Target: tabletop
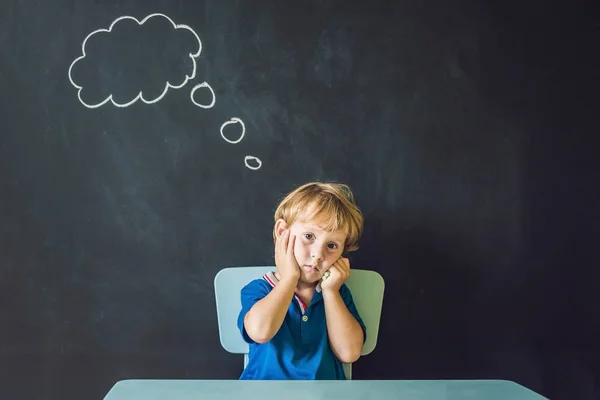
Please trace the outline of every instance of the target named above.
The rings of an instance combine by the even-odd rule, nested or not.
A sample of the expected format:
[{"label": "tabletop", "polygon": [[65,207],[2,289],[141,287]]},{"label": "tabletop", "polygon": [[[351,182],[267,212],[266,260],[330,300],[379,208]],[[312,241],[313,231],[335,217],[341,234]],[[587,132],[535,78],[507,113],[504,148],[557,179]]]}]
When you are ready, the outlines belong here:
[{"label": "tabletop", "polygon": [[228,380],[124,380],[116,383],[103,400],[190,400],[194,399],[219,400],[233,400],[238,399],[255,400],[338,400],[372,399],[383,400],[480,400],[542,400],[546,398],[514,382],[505,380],[358,380],[336,381],[278,381],[274,380],[254,381]]}]

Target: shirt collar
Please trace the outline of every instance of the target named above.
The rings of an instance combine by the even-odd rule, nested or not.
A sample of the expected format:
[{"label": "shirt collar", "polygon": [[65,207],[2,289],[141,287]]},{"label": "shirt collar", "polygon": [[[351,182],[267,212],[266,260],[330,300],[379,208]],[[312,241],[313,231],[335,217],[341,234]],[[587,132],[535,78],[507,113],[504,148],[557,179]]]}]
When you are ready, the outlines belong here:
[{"label": "shirt collar", "polygon": [[[273,288],[277,285],[279,281],[276,276],[274,271],[271,271],[263,275],[263,279],[269,283]],[[306,312],[307,306],[299,296],[294,293],[294,297],[300,308],[303,315]],[[321,293],[321,281],[319,281],[316,287],[316,293]],[[313,299],[313,303],[316,299]]]}]

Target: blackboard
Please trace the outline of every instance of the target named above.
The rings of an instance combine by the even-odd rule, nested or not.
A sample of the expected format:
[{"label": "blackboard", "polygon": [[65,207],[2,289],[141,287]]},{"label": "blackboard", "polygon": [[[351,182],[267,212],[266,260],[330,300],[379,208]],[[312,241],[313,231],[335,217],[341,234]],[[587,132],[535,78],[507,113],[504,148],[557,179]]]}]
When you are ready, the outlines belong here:
[{"label": "blackboard", "polygon": [[272,264],[272,218],[277,200],[296,185],[313,180],[337,180],[351,186],[365,215],[365,234],[351,265],[380,272],[387,282],[378,348],[354,365],[354,379],[489,378],[513,380],[551,398],[597,398],[600,371],[598,259],[599,215],[597,142],[598,23],[587,10],[570,6],[499,1],[478,4],[429,0],[416,2],[316,0],[193,1],[121,0],[107,2],[14,0],[0,3],[0,398],[101,398],[117,380],[129,378],[237,379],[243,366],[240,356],[227,354],[219,345],[213,289],[213,275],[226,266]]}]

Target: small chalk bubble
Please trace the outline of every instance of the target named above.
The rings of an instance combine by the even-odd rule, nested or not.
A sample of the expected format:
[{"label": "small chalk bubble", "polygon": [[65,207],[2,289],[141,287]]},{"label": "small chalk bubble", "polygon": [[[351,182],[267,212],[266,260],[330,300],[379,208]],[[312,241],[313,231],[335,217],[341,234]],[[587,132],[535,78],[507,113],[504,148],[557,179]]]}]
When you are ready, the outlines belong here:
[{"label": "small chalk bubble", "polygon": [[[230,120],[223,123],[220,129],[220,133],[223,139],[229,143],[234,144],[239,143],[243,138],[245,134],[245,126],[242,120],[236,117],[234,117],[230,119]],[[240,137],[236,140],[231,140],[226,137],[224,133],[224,128],[229,125],[232,124],[236,124],[236,123],[241,125],[241,130]]]},{"label": "small chalk bubble", "polygon": [[[253,156],[246,156],[244,161],[246,167],[252,170],[256,170],[260,169],[262,165],[262,161],[258,158]],[[256,164],[256,166],[253,166],[249,164],[250,161],[254,161]]]},{"label": "small chalk bubble", "polygon": [[[197,106],[205,109],[209,109],[213,107],[215,105],[216,101],[216,97],[214,92],[212,88],[207,82],[203,82],[203,83],[197,85],[193,87],[190,93],[190,98],[193,103]],[[212,101],[207,105],[198,103],[194,98],[194,95],[197,90],[202,88],[207,88],[210,92],[212,97]]]}]

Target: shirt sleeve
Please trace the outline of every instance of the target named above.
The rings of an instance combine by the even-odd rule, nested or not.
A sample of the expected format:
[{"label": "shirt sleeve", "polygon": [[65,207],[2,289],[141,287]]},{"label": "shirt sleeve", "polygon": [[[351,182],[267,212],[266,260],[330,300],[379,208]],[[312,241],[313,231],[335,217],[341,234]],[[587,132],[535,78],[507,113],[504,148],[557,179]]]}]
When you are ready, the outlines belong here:
[{"label": "shirt sleeve", "polygon": [[256,279],[247,284],[241,291],[241,309],[238,317],[237,324],[240,331],[245,342],[250,344],[255,342],[250,338],[245,329],[244,324],[244,320],[245,316],[255,303],[262,299],[270,292],[271,288],[269,284],[263,279]]},{"label": "shirt sleeve", "polygon": [[340,289],[340,294],[346,306],[351,313],[358,322],[362,328],[364,334],[363,345],[366,341],[367,335],[366,327],[356,308],[350,289],[349,289],[344,283]]}]

